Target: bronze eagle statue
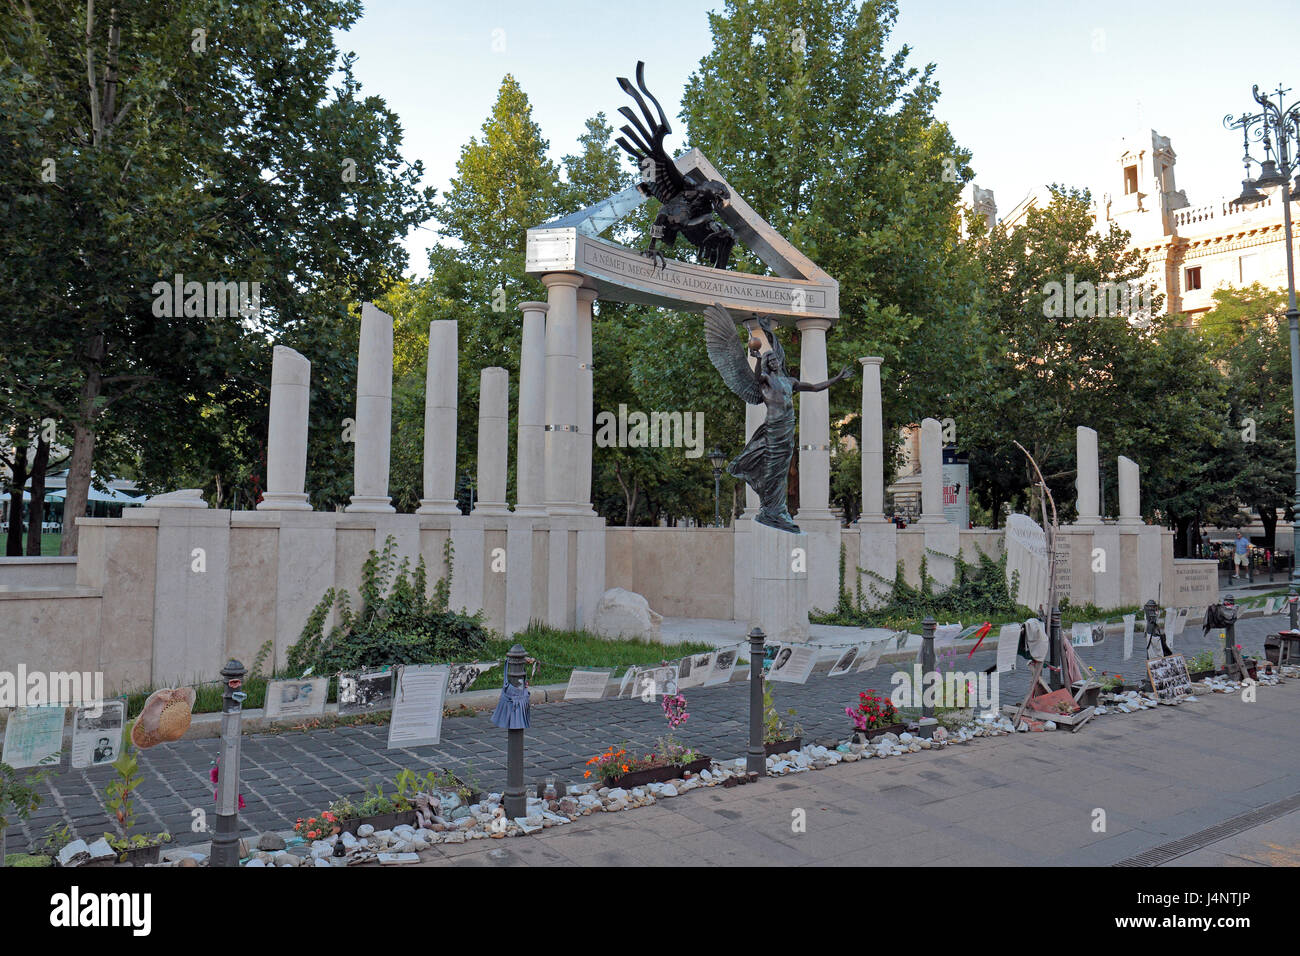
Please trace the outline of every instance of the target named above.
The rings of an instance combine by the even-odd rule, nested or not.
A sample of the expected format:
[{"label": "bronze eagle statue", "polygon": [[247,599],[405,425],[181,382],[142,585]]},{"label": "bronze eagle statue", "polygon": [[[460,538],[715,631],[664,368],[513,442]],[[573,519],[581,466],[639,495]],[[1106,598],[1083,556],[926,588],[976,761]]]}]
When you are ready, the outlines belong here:
[{"label": "bronze eagle statue", "polygon": [[[661,269],[665,257],[658,247],[672,248],[679,234],[695,246],[698,264],[726,269],[735,240],[735,233],[715,216],[730,200],[730,193],[723,183],[703,179],[695,174],[682,175],[664,149],[663,142],[671,128],[659,103],[647,88],[644,78],[644,62],[638,61],[635,88],[626,77],[618,77],[618,84],[640,107],[644,122],[626,105],[618,110],[631,124],[620,127],[623,135],[615,142],[637,162],[642,174],[638,189],[642,194],[660,200],[661,208],[651,228],[651,242],[643,254],[655,259]],[[654,104],[655,112],[651,112],[645,98]]]}]

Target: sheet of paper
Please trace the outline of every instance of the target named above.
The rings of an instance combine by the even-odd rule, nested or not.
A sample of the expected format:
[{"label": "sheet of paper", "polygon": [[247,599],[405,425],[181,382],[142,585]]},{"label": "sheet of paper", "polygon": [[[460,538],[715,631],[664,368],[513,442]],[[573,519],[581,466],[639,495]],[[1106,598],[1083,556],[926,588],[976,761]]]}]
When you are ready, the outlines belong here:
[{"label": "sheet of paper", "polygon": [[938,650],[952,645],[955,641],[962,630],[962,626],[960,622],[955,624],[938,625],[935,630],[934,643],[935,650]]},{"label": "sheet of paper", "polygon": [[839,676],[849,672],[860,657],[865,651],[867,645],[861,644],[845,648],[832,666],[828,676]]},{"label": "sheet of paper", "polygon": [[1018,644],[1022,625],[1016,622],[1001,625],[999,630],[997,656],[997,673],[1007,672],[1016,670]]},{"label": "sheet of paper", "polygon": [[604,695],[605,689],[612,672],[608,670],[593,671],[576,669],[571,672],[569,681],[565,691],[565,700],[586,699],[601,699]]},{"label": "sheet of paper", "polygon": [[886,646],[887,639],[883,641],[878,641],[868,644],[865,649],[859,656],[857,672],[861,673],[872,670],[877,666]]},{"label": "sheet of paper", "polygon": [[345,716],[388,710],[392,707],[395,673],[390,667],[384,667],[376,670],[343,672],[338,675],[338,715]]},{"label": "sheet of paper", "polygon": [[20,707],[11,711],[5,729],[3,752],[0,761],[15,769],[56,765],[56,761],[52,759],[62,748],[65,717],[65,708],[61,706],[42,706],[38,707]]},{"label": "sheet of paper", "polygon": [[392,701],[392,711],[387,745],[389,749],[431,745],[440,743],[444,704],[450,668],[446,665],[405,665],[400,668]]},{"label": "sheet of paper", "polygon": [[121,753],[123,732],[125,723],[126,703],[121,700],[103,701],[102,707],[81,707],[74,711],[71,753],[71,766],[78,769],[113,763]]},{"label": "sheet of paper", "polygon": [[716,652],[710,674],[705,683],[709,685],[721,684],[730,681],[739,657],[739,647],[733,647],[720,650]]},{"label": "sheet of paper", "polygon": [[328,689],[328,677],[294,680],[276,680],[268,682],[265,699],[265,713],[268,718],[321,715],[324,713]]},{"label": "sheet of paper", "polygon": [[447,693],[451,695],[465,693],[473,686],[481,675],[496,666],[499,662],[478,662],[450,664]]},{"label": "sheet of paper", "polygon": [[784,644],[779,647],[768,675],[769,679],[803,684],[806,682],[816,662],[817,649],[803,644]]},{"label": "sheet of paper", "polygon": [[1072,624],[1071,641],[1072,647],[1093,646],[1092,628],[1092,624],[1076,622]]}]

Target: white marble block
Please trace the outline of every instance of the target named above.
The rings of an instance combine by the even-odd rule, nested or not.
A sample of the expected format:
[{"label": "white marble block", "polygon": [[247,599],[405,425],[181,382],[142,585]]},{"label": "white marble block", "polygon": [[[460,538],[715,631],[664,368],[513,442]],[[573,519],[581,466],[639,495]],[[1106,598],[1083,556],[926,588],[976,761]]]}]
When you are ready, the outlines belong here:
[{"label": "white marble block", "polygon": [[1096,431],[1086,426],[1077,426],[1076,433],[1077,474],[1076,482],[1077,492],[1077,516],[1075,525],[1094,525],[1100,523],[1100,477],[1098,459],[1098,443]]},{"label": "white marble block", "polygon": [[886,580],[881,581],[869,574],[864,574],[859,578],[852,562],[854,555],[850,554],[846,556],[846,581],[855,580],[862,593],[864,604],[869,607],[875,607],[887,602],[892,595],[892,587],[897,571],[897,527],[891,522],[866,522],[859,529],[859,552],[857,556],[857,566]]},{"label": "white marble block", "polygon": [[1122,526],[1133,527],[1142,525],[1140,503],[1140,468],[1134,461],[1124,456],[1118,456],[1118,480],[1120,513],[1118,523]]},{"label": "white marble block", "polygon": [[546,303],[530,301],[521,304],[522,322],[518,411],[516,485],[515,513],[519,515],[545,515],[545,410],[546,383],[545,320],[548,307]]},{"label": "white marble block", "polygon": [[395,512],[388,489],[390,463],[393,362],[393,319],[369,303],[363,303],[359,346],[354,453],[354,493],[345,511],[388,513]]},{"label": "white marble block", "polygon": [[943,472],[942,467],[942,427],[940,422],[933,418],[925,418],[921,424],[921,446],[920,451],[922,487],[922,515],[917,524],[930,524],[947,523],[944,513],[942,499]]},{"label": "white marble block", "polygon": [[807,641],[810,634],[807,560],[808,552],[807,534],[793,534],[754,523],[749,534],[753,561],[753,580],[750,604],[750,626],[762,629],[769,643]]},{"label": "white marble block", "polygon": [[472,515],[509,514],[506,502],[508,431],[508,371],[502,367],[482,368],[480,382],[478,450],[478,495]]},{"label": "white marble block", "polygon": [[884,463],[881,373],[883,357],[864,357],[859,359],[862,366],[863,390],[861,413],[861,462],[862,508],[858,523],[884,522]]},{"label": "white marble block", "polygon": [[460,514],[455,492],[458,400],[458,325],[456,320],[435,320],[430,323],[426,382],[423,457],[423,494],[417,514]]},{"label": "white marble block", "polygon": [[305,479],[307,455],[310,381],[311,363],[295,350],[284,346],[275,346],[273,356],[267,449],[267,488],[256,510],[312,510],[305,491]]}]

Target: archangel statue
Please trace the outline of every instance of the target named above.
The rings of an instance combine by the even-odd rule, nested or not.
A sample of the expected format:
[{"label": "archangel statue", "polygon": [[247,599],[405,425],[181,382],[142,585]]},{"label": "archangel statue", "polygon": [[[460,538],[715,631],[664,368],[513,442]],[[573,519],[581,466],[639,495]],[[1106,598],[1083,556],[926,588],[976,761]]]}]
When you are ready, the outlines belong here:
[{"label": "archangel statue", "polygon": [[[727,466],[728,473],[745,481],[759,497],[761,507],[756,519],[760,524],[797,534],[800,530],[789,514],[787,504],[787,482],[796,442],[796,420],[793,402],[794,391],[819,392],[852,376],[848,367],[824,383],[810,384],[791,378],[785,364],[785,354],[766,317],[758,318],[758,324],[767,341],[757,334],[750,337],[748,351],[738,337],[735,321],[723,306],[716,303],[705,310],[705,338],[709,358],[730,389],[749,404],[765,404],[766,416],[738,457]],[[750,368],[749,355],[757,356],[757,366]]]},{"label": "archangel statue", "polygon": [[[615,140],[639,165],[644,180],[637,187],[644,196],[657,198],[663,204],[651,229],[651,241],[644,254],[653,258],[662,269],[664,258],[657,245],[672,248],[679,234],[696,247],[698,263],[725,270],[735,239],[734,232],[714,215],[730,202],[730,193],[722,183],[680,173],[663,146],[664,139],[671,129],[662,108],[644,82],[644,62],[637,62],[637,89],[624,77],[618,77],[618,84],[640,107],[645,123],[626,105],[618,111],[631,122],[620,129],[624,135]],[[641,93],[654,104],[657,116],[651,112]]]}]

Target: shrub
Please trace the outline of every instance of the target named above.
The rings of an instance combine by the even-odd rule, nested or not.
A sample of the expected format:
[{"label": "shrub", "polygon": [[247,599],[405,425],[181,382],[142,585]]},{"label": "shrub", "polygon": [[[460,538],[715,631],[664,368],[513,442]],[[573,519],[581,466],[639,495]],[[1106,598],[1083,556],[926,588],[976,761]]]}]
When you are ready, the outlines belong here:
[{"label": "shrub", "polygon": [[[453,550],[449,539],[443,547],[449,573],[435,584],[429,596],[427,573],[422,557],[411,573],[407,559],[395,564],[396,541],[389,535],[382,551],[371,551],[363,567],[359,611],[354,611],[346,590],[330,588],[309,615],[299,640],[288,650],[287,665],[291,673],[311,672],[325,674],[373,666],[432,663],[473,658],[484,651],[490,633],[484,628],[482,613],[466,614],[448,609]],[[338,611],[338,622],[325,634],[323,625],[332,610]]]}]

